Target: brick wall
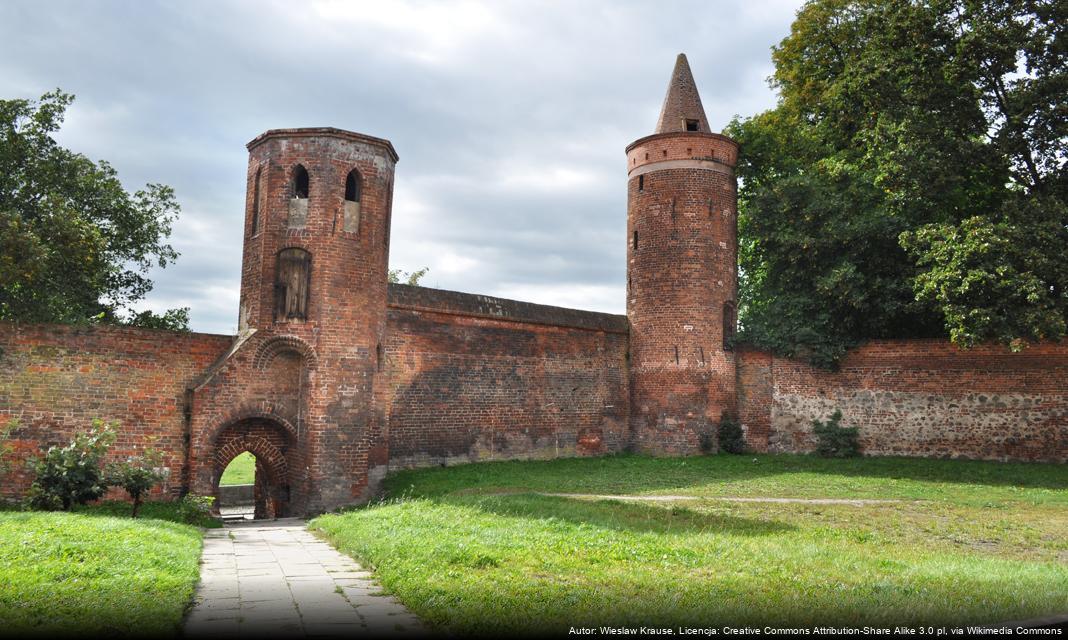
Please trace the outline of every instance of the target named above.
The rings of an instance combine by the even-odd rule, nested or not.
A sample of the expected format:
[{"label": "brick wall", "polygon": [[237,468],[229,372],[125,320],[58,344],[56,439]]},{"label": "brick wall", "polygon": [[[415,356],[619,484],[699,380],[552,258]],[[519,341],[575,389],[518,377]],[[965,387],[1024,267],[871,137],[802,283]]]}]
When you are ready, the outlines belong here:
[{"label": "brick wall", "polygon": [[836,408],[843,412],[843,426],[860,426],[860,443],[864,454],[970,458],[998,460],[1068,461],[1068,343],[1036,345],[1016,354],[1003,347],[990,345],[963,351],[943,341],[926,341],[876,341],[850,352],[837,372],[823,371],[799,362],[749,350],[738,353],[739,411],[750,445],[756,450],[776,452],[810,452],[814,447],[810,420],[827,418]]},{"label": "brick wall", "polygon": [[24,460],[53,444],[67,444],[74,432],[88,428],[94,418],[120,421],[118,438],[110,453],[113,460],[137,453],[146,442],[163,451],[170,474],[163,490],[171,494],[180,488],[185,457],[184,423],[185,386],[202,374],[230,345],[233,337],[117,327],[81,327],[0,323],[0,423],[15,418],[20,426],[12,435],[16,451],[13,472],[0,483],[0,497],[16,497],[22,494],[31,482]]},{"label": "brick wall", "polygon": [[390,285],[386,363],[392,405],[389,423],[390,468],[512,458],[544,458],[603,454],[622,450],[627,444],[627,320],[622,316],[579,311],[404,285]]}]

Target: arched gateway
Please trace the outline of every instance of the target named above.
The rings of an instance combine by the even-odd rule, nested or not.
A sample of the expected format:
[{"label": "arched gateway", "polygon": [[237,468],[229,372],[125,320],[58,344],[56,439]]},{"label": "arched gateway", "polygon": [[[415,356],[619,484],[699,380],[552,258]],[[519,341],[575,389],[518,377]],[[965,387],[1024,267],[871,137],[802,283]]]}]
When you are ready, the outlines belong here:
[{"label": "arched gateway", "polygon": [[291,515],[290,507],[291,491],[295,483],[290,470],[299,468],[295,436],[281,422],[265,418],[249,418],[229,425],[220,430],[214,445],[214,463],[212,477],[213,494],[218,502],[220,496],[219,483],[225,469],[237,456],[245,452],[253,453],[256,460],[254,496],[255,518],[273,518]]}]

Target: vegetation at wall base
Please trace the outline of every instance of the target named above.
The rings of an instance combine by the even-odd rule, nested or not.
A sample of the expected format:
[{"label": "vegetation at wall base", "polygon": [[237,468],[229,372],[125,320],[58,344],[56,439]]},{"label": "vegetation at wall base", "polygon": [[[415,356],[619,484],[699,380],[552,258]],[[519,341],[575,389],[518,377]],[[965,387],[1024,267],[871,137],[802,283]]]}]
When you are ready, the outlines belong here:
[{"label": "vegetation at wall base", "polygon": [[718,429],[718,441],[720,451],[732,454],[741,454],[746,452],[746,446],[743,429],[737,419],[728,417],[721,420]]},{"label": "vegetation at wall base", "polygon": [[817,419],[812,420],[813,433],[817,439],[816,454],[822,457],[839,458],[855,457],[860,455],[860,450],[858,440],[859,431],[858,427],[844,427],[840,425],[842,414],[840,410],[835,410],[828,420],[824,422]]},{"label": "vegetation at wall base", "polygon": [[995,340],[1018,350],[1030,341],[1059,339],[1068,327],[1068,162],[1068,118],[1064,118],[1068,70],[1062,55],[1068,36],[1068,9],[1058,0],[951,0],[924,2],[810,0],[800,9],[788,35],[773,51],[775,69],[771,83],[781,96],[775,109],[731,123],[726,132],[740,143],[739,180],[740,342],[832,369],[849,349],[869,339],[948,337],[961,346]]},{"label": "vegetation at wall base", "polygon": [[[668,459],[621,455],[599,459],[487,463],[395,473],[385,480],[391,499],[371,507],[317,518],[310,526],[374,570],[385,589],[438,629],[461,634],[518,633],[566,633],[569,626],[626,625],[707,625],[808,626],[818,624],[961,624],[1023,619],[1062,612],[1068,599],[1068,543],[1061,533],[1068,528],[1068,479],[1059,465],[892,458],[825,459],[812,456],[719,456]],[[897,501],[852,504],[724,501],[723,497],[806,498]],[[547,493],[675,496],[679,499],[643,502],[554,496]]]},{"label": "vegetation at wall base", "polygon": [[122,518],[97,514],[90,508],[74,513],[0,511],[0,634],[16,636],[115,636],[158,637],[177,636],[184,611],[191,601],[198,577],[201,536],[197,527],[152,518],[155,503],[147,503],[139,520],[128,518],[129,504],[120,503]]},{"label": "vegetation at wall base", "polygon": [[63,447],[51,446],[42,456],[30,459],[29,464],[35,476],[27,497],[28,502],[33,508],[49,510],[61,509],[68,512],[73,506],[87,503],[103,496],[108,486],[101,466],[105,455],[116,437],[114,426],[95,419],[89,431],[76,433],[68,445]]}]

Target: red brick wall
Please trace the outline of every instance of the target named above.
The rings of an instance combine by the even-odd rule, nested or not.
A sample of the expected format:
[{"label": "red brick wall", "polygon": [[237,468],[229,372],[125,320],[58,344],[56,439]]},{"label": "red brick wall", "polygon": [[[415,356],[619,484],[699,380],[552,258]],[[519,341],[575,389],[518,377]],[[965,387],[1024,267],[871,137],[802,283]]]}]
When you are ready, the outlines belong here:
[{"label": "red brick wall", "polygon": [[151,437],[153,446],[163,451],[170,475],[163,489],[170,494],[180,489],[185,457],[184,424],[185,387],[201,375],[230,345],[233,337],[118,327],[77,327],[54,325],[24,325],[0,323],[0,424],[16,418],[20,427],[12,434],[16,452],[13,473],[0,483],[0,495],[11,498],[22,495],[31,480],[23,460],[54,444],[67,444],[74,432],[88,428],[94,418],[120,422],[118,438],[110,453],[113,460],[137,453]]},{"label": "red brick wall", "polygon": [[547,458],[620,452],[627,444],[626,318],[425,288],[391,285],[386,359],[392,402],[389,425],[390,467],[395,468],[495,459]]},{"label": "red brick wall", "polygon": [[877,341],[850,352],[837,372],[823,371],[799,362],[752,351],[739,352],[739,411],[749,442],[755,449],[776,452],[810,452],[814,447],[810,420],[825,419],[837,408],[843,412],[842,425],[860,427],[860,443],[864,454],[970,458],[1000,460],[1068,461],[1068,343],[1037,345],[1015,354],[1000,346],[989,345],[963,351],[943,341]]}]

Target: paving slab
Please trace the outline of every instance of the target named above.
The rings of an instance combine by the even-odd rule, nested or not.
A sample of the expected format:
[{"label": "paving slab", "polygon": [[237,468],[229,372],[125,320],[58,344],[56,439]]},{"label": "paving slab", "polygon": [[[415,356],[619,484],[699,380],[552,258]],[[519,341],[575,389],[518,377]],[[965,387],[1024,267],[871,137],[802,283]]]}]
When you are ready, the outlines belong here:
[{"label": "paving slab", "polygon": [[188,638],[225,636],[238,637],[369,637],[384,633],[401,636],[423,636],[429,634],[425,625],[396,599],[382,594],[372,575],[356,562],[313,536],[300,519],[281,519],[272,521],[238,520],[205,534],[200,583],[197,588],[196,602],[185,620],[183,635]]}]

